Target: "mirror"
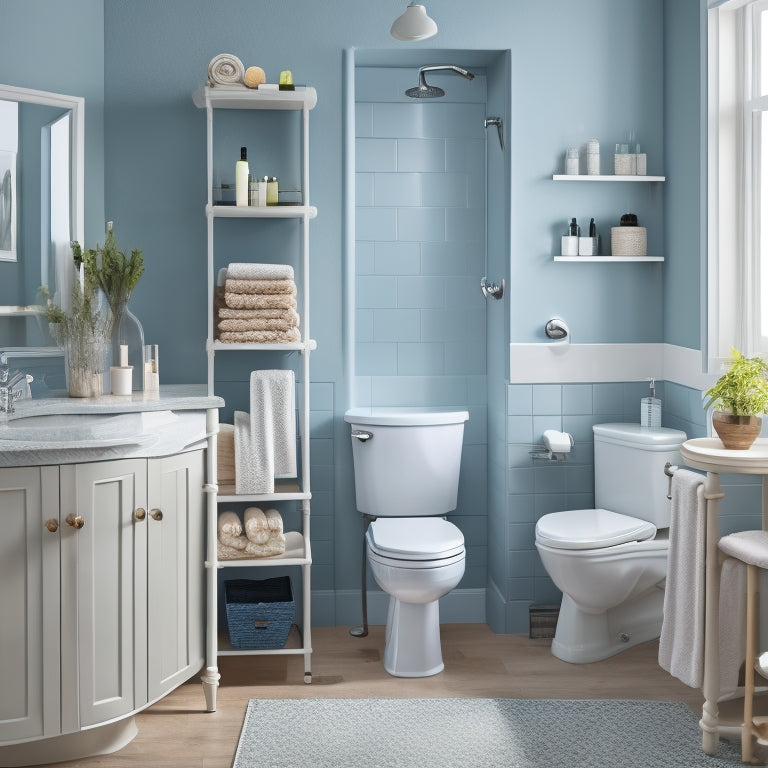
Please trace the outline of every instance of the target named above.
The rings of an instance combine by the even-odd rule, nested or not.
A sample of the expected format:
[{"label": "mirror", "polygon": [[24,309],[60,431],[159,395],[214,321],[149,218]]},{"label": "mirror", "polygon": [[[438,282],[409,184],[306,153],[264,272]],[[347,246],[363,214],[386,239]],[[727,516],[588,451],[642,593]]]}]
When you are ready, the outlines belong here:
[{"label": "mirror", "polygon": [[69,301],[74,270],[70,244],[72,240],[84,241],[84,98],[0,85],[0,348],[16,357],[45,356],[59,354],[36,307],[39,285],[48,285],[55,301],[66,308]]}]

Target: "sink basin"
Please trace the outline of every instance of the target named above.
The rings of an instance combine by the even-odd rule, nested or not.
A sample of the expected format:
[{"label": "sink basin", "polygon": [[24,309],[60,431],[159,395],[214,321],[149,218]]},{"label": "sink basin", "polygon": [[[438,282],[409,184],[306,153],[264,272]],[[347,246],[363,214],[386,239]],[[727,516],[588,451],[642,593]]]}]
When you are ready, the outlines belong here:
[{"label": "sink basin", "polygon": [[76,447],[80,444],[86,443],[91,446],[119,445],[139,441],[144,431],[140,412],[125,414],[53,414],[28,416],[13,419],[0,423],[0,441],[11,441],[37,444],[42,448],[63,447]]}]

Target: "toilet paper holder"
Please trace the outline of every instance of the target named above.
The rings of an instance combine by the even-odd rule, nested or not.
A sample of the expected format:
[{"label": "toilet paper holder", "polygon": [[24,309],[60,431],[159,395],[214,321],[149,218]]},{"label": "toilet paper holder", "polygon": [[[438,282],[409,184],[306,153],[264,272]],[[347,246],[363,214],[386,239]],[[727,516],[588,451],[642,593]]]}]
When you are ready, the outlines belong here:
[{"label": "toilet paper holder", "polygon": [[529,454],[534,460],[565,461],[568,454],[574,446],[574,440],[571,434],[554,430],[545,430],[542,444],[529,452]]}]

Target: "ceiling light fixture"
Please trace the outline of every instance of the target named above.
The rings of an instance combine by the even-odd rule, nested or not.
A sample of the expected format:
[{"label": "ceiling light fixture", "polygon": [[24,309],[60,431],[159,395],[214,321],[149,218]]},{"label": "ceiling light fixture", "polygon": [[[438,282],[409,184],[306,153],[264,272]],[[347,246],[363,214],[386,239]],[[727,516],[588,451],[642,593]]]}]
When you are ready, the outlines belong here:
[{"label": "ceiling light fixture", "polygon": [[428,16],[424,5],[413,3],[409,3],[404,13],[396,19],[392,25],[390,33],[394,38],[404,41],[417,41],[434,36],[438,30],[436,22]]}]

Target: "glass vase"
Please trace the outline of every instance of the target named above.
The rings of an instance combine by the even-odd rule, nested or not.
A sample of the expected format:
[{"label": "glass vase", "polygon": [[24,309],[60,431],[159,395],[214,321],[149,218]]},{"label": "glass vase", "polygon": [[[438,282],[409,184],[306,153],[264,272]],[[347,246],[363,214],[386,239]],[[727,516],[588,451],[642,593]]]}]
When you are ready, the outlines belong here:
[{"label": "glass vase", "polygon": [[70,397],[86,398],[91,397],[100,397],[103,393],[103,386],[106,356],[109,348],[109,340],[102,328],[94,328],[67,339],[64,343],[65,370],[68,390]]},{"label": "glass vase", "polygon": [[144,387],[143,377],[144,365],[144,339],[143,328],[139,320],[129,308],[130,294],[122,297],[113,298],[110,302],[110,307],[112,314],[111,351],[112,349],[111,365],[120,366],[120,348],[123,346],[127,347],[127,364],[133,367],[132,376],[132,391],[142,391]]}]

